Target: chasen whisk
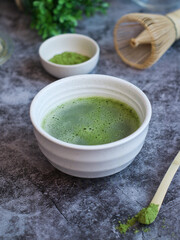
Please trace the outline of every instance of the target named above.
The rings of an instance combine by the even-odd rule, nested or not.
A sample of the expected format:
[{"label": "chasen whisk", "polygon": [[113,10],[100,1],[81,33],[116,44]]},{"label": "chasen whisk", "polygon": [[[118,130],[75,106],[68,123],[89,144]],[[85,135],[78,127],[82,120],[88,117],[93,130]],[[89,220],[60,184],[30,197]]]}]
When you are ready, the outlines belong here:
[{"label": "chasen whisk", "polygon": [[114,40],[115,48],[118,54],[125,63],[133,67],[140,69],[144,69],[149,67],[159,60],[159,59],[176,40],[180,38],[180,9],[176,11],[168,14],[164,16],[163,15],[153,14],[136,13],[128,14],[122,17],[116,24],[114,30]]}]

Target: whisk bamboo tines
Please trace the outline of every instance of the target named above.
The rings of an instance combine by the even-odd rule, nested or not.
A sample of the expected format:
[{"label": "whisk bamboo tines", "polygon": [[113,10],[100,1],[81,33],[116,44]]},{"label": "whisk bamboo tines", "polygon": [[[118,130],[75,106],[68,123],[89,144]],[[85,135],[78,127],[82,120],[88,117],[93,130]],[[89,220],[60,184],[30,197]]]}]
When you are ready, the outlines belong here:
[{"label": "whisk bamboo tines", "polygon": [[180,9],[176,11],[168,14],[164,16],[156,14],[152,14],[134,13],[123,16],[116,24],[114,30],[114,40],[115,48],[118,54],[124,62],[133,67],[140,69],[144,69],[149,67],[159,60],[159,59],[167,50],[174,42],[175,40],[180,39]]}]

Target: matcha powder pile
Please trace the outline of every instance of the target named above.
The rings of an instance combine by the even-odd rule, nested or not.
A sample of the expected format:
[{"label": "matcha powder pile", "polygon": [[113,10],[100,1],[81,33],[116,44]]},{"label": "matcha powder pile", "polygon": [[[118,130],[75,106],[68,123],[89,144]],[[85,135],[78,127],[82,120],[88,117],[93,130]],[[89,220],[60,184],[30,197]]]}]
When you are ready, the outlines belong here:
[{"label": "matcha powder pile", "polygon": [[55,55],[54,57],[49,60],[51,62],[57,64],[66,65],[70,65],[79,64],[84,62],[90,59],[88,56],[86,56],[73,52],[63,52],[63,53]]},{"label": "matcha powder pile", "polygon": [[138,222],[142,224],[144,224],[148,225],[152,223],[156,218],[158,214],[158,205],[151,203],[147,208],[143,208],[138,214],[131,218],[132,219],[127,220],[126,224],[121,224],[123,223],[119,222],[120,224],[117,228],[120,232],[121,233],[126,233],[129,228],[130,228]]},{"label": "matcha powder pile", "polygon": [[158,205],[151,203],[147,208],[143,208],[138,214],[138,222],[142,223],[143,224],[147,224],[147,225],[152,223],[156,219],[158,212]]}]

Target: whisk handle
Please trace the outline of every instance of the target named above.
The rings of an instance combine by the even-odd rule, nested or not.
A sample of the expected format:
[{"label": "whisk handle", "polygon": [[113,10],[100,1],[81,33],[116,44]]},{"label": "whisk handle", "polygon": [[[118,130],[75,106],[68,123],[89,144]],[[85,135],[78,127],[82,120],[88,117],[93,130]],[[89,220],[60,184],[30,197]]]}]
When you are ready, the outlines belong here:
[{"label": "whisk handle", "polygon": [[166,15],[173,23],[175,27],[176,33],[176,40],[180,39],[180,9],[178,10],[177,10]]}]

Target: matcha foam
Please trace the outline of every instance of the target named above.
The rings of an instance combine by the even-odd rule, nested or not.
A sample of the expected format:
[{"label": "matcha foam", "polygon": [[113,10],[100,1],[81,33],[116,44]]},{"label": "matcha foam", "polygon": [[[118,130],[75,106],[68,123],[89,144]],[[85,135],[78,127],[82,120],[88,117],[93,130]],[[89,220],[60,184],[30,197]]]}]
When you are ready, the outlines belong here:
[{"label": "matcha foam", "polygon": [[100,97],[89,97],[85,98],[80,98],[69,101],[57,107],[47,114],[43,120],[42,125],[43,129],[52,136],[65,142],[77,144],[82,145],[95,145],[104,144],[116,141],[126,137],[131,134],[138,129],[140,125],[140,121],[138,116],[136,112],[133,108],[126,104],[112,99]]}]

